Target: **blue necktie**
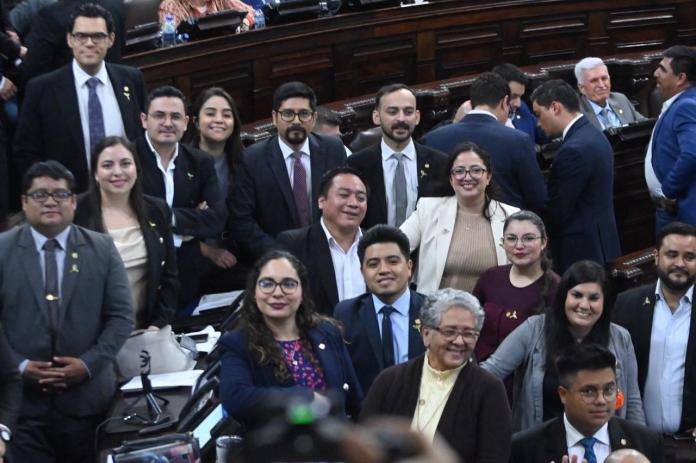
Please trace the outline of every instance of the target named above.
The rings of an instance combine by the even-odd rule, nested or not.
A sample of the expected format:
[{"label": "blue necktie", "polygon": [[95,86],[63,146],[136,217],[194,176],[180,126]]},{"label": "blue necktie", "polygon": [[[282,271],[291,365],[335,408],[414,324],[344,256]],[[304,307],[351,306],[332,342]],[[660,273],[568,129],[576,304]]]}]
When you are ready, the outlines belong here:
[{"label": "blue necktie", "polygon": [[579,442],[583,447],[585,451],[583,458],[589,463],[597,463],[596,456],[593,449],[594,445],[597,441],[597,439],[590,437],[585,437]]},{"label": "blue necktie", "polygon": [[89,151],[91,152],[94,148],[105,136],[104,120],[101,103],[95,90],[101,81],[96,77],[92,77],[86,81],[89,90],[88,97],[88,110],[89,132],[90,147]]}]

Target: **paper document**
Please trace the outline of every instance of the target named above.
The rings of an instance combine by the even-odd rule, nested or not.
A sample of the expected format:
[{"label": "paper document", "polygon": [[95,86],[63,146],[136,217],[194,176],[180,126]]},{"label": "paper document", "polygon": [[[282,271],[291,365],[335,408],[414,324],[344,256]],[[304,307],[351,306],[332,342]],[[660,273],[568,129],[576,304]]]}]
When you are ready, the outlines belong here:
[{"label": "paper document", "polygon": [[196,342],[196,347],[198,352],[208,353],[212,351],[221,335],[220,331],[215,331],[212,326],[208,325],[203,330],[195,332],[185,333],[185,335],[190,337],[194,335],[203,334],[208,334],[208,339],[204,342]]},{"label": "paper document", "polygon": [[242,290],[212,294],[207,294],[201,297],[199,304],[193,311],[192,316],[198,315],[203,311],[229,306],[243,291]]}]

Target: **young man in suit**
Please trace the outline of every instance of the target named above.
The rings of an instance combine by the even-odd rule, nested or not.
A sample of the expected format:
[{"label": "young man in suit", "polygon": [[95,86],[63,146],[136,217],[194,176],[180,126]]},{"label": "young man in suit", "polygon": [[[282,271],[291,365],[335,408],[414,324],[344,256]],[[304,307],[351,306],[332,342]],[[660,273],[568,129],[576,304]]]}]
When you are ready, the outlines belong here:
[{"label": "young man in suit", "polygon": [[614,416],[618,390],[616,380],[616,358],[608,349],[597,344],[576,344],[560,353],[556,361],[556,368],[560,384],[558,392],[565,411],[563,415],[513,435],[510,462],[520,463],[559,462],[564,461],[595,463],[602,463],[612,451],[624,448],[633,448],[645,454],[652,463],[663,462],[662,438],[660,434],[646,427]]},{"label": "young man in suit", "polygon": [[613,197],[614,155],[612,148],[603,133],[590,124],[580,111],[577,93],[571,86],[562,80],[557,79],[545,82],[532,93],[533,108],[541,127],[550,138],[562,137],[562,143],[555,156],[548,178],[548,201],[546,209],[545,220],[550,236],[550,244],[555,267],[560,274],[576,261],[587,259],[603,264],[621,255],[618,233],[614,214]]},{"label": "young man in suit", "polygon": [[10,347],[10,353],[24,380],[24,392],[18,421],[10,442],[13,462],[61,462],[90,463],[94,461],[94,430],[113,400],[116,388],[113,360],[133,328],[133,311],[130,287],[122,261],[110,237],[72,225],[76,203],[73,191],[74,178],[66,168],[55,160],[34,164],[26,173],[22,182],[22,206],[28,223],[0,234],[0,321]]},{"label": "young man in suit", "polygon": [[244,151],[237,175],[234,194],[228,197],[228,208],[231,214],[229,225],[231,237],[237,242],[243,260],[255,260],[268,250],[280,247],[275,239],[281,231],[301,228],[318,221],[320,216],[318,205],[319,183],[324,173],[346,163],[345,148],[339,138],[311,133],[316,120],[316,96],[310,87],[300,82],[289,82],[280,86],[274,93],[272,119],[277,129],[277,135],[267,140],[253,144]]},{"label": "young man in suit", "polygon": [[383,369],[416,357],[425,351],[420,333],[419,315],[425,296],[409,289],[412,265],[409,255],[409,240],[399,229],[385,225],[378,225],[365,232],[358,246],[362,272],[369,292],[358,297],[340,302],[334,310],[334,317],[342,323],[347,344],[358,378],[365,394],[376,377]]},{"label": "young man in suit", "polygon": [[346,166],[333,169],[324,175],[319,186],[318,206],[323,214],[319,222],[300,229],[285,231],[278,235],[277,242],[292,253],[307,267],[315,310],[329,316],[333,314],[334,307],[339,301],[357,296],[365,292],[365,284],[360,269],[360,262],[357,252],[358,244],[362,235],[360,225],[367,209],[368,191],[359,171]]},{"label": "young man in suit", "polygon": [[660,432],[668,434],[690,430],[696,439],[696,398],[696,318],[693,305],[694,285],[696,278],[696,226],[675,222],[664,227],[658,235],[655,259],[659,281],[623,292],[617,298],[614,309],[614,321],[623,326],[630,332],[635,348],[638,367],[638,379],[643,399],[647,425]]},{"label": "young man in suit", "polygon": [[418,198],[429,195],[435,181],[444,178],[447,159],[444,154],[415,142],[412,138],[413,133],[420,120],[415,93],[411,88],[403,84],[392,84],[381,88],[376,95],[372,121],[382,129],[382,142],[352,154],[348,159],[348,165],[362,172],[368,183],[371,193],[368,204],[368,210],[362,227],[366,229],[378,224],[387,224],[398,227],[415,209]]}]

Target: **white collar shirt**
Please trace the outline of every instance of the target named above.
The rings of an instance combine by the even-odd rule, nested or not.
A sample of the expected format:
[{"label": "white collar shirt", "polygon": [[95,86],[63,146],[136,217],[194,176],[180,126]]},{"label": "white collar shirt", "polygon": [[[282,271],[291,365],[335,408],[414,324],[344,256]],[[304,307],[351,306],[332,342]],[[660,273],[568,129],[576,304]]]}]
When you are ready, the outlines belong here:
[{"label": "white collar shirt", "polygon": [[[409,334],[409,324],[410,292],[408,286],[401,296],[391,305],[395,310],[391,313],[390,317],[392,324],[392,328],[394,347],[394,354],[395,364],[402,363],[408,360]],[[386,304],[373,294],[371,294],[378,324],[378,329],[381,337],[381,327],[383,315],[380,311]]]},{"label": "white collar shirt", "polygon": [[562,136],[562,140],[565,140],[567,134],[572,126],[582,117],[583,117],[583,114],[581,113],[570,121],[563,131]]},{"label": "white collar shirt", "polygon": [[[381,142],[382,163],[385,189],[385,194],[387,206],[387,224],[394,226],[396,219],[396,205],[394,189],[394,177],[398,161],[394,155],[396,152],[385,143],[383,138]],[[412,138],[402,152],[407,189],[407,202],[406,219],[415,209],[418,197],[417,155],[413,140]]]},{"label": "white collar shirt", "polygon": [[362,231],[358,228],[354,241],[348,250],[344,251],[339,244],[335,240],[326,226],[322,216],[320,223],[327,239],[332,260],[339,301],[355,297],[364,293],[366,288],[363,276],[362,277],[360,262],[357,252],[358,243],[362,236]]},{"label": "white collar shirt", "polygon": [[[145,138],[155,158],[157,167],[161,171],[165,189],[165,200],[169,207],[173,208],[173,202],[175,189],[174,174],[176,167],[176,162],[179,152],[179,143],[176,144],[174,153],[166,168],[163,165],[160,153],[158,153],[151,141],[148,133],[145,131]],[[175,247],[180,247],[184,239],[183,235],[174,234],[173,237]],[[172,226],[176,226],[175,214],[172,213]]]},{"label": "white collar shirt", "polygon": [[[565,413],[563,413],[563,420],[566,433],[566,442],[568,450],[569,461],[572,461],[573,456],[577,456],[577,462],[582,461],[586,450],[580,442],[585,436],[581,433],[569,422]],[[603,463],[611,452],[610,440],[608,430],[608,423],[605,423],[593,436],[597,441],[593,447],[597,463]]]}]

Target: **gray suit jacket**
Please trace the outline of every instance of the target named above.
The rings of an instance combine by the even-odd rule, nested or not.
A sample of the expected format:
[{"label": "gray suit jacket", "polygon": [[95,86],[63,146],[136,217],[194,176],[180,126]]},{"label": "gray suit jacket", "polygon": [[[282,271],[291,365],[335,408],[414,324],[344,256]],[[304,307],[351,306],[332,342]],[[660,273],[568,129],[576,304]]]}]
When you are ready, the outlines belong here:
[{"label": "gray suit jacket", "polygon": [[16,366],[24,360],[50,361],[52,349],[55,355],[76,357],[82,360],[89,370],[90,378],[82,383],[71,387],[61,394],[51,395],[42,392],[37,388],[25,386],[20,415],[32,417],[45,415],[53,406],[65,415],[88,416],[105,411],[114,395],[116,383],[112,363],[133,327],[133,311],[129,284],[121,259],[110,237],[71,224],[66,251],[55,347],[51,346],[42,272],[38,252],[28,224],[0,233],[0,317]]},{"label": "gray suit jacket", "polygon": [[[626,125],[630,123],[645,120],[646,118],[636,110],[629,100],[624,94],[616,92],[611,92],[607,102],[617,115],[622,125]],[[582,112],[594,126],[600,130],[604,130],[603,129],[588,99],[584,95],[580,95],[580,107]]]}]

